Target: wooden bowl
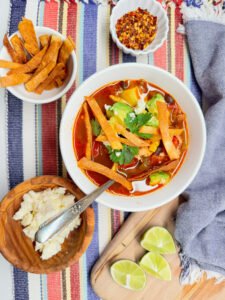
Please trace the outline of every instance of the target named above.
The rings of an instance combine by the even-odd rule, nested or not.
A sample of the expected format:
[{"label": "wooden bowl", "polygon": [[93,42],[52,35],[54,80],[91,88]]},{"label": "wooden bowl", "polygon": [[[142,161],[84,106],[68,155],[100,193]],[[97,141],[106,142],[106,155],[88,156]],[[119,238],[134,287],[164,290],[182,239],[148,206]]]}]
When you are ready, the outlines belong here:
[{"label": "wooden bowl", "polygon": [[14,188],[5,196],[0,205],[0,251],[7,260],[18,268],[31,273],[51,273],[59,271],[71,265],[81,257],[87,249],[91,241],[94,230],[94,212],[91,207],[87,208],[81,215],[82,221],[80,226],[72,231],[69,236],[62,245],[62,250],[51,258],[47,260],[42,260],[40,257],[40,253],[34,250],[34,243],[25,235],[20,221],[14,221],[13,216],[19,208],[24,194],[31,190],[37,191],[41,191],[47,188],[62,187],[66,188],[70,193],[76,196],[77,201],[85,195],[70,181],[61,177],[51,176],[40,176],[28,180],[18,185]]}]

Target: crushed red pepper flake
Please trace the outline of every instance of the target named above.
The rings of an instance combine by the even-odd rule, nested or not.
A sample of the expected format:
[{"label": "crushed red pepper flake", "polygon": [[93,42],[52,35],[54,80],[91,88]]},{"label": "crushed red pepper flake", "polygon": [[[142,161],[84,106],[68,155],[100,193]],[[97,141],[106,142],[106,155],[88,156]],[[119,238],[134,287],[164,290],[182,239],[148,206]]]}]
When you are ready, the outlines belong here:
[{"label": "crushed red pepper flake", "polygon": [[131,48],[137,50],[142,50],[149,46],[155,38],[157,30],[157,17],[150,14],[146,9],[141,9],[140,7],[135,11],[131,11],[124,15],[117,21],[116,28],[117,35],[121,43],[124,44],[127,48]]}]

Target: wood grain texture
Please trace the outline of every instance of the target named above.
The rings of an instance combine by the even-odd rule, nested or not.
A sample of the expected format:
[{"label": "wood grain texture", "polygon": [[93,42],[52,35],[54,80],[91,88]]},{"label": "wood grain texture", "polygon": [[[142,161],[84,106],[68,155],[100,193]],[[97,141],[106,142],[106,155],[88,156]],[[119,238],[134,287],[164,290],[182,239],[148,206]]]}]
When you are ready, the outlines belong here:
[{"label": "wood grain texture", "polygon": [[225,300],[225,283],[216,285],[214,280],[210,280],[202,279],[199,283],[182,287],[179,281],[180,271],[180,260],[177,254],[169,255],[165,255],[172,269],[172,281],[168,282],[159,280],[147,275],[147,284],[144,290],[137,292],[128,290],[116,284],[112,279],[110,273],[110,267],[112,263],[120,259],[129,259],[138,262],[146,252],[140,245],[141,238],[144,232],[152,226],[159,225],[166,227],[173,235],[174,229],[174,218],[180,200],[176,199],[175,200],[160,208],[144,212],[132,213],[106,248],[92,270],[91,277],[92,286],[97,295],[104,300],[161,300]]},{"label": "wood grain texture", "polygon": [[18,185],[14,188],[5,196],[0,205],[0,251],[7,260],[18,268],[28,272],[37,273],[52,273],[63,269],[71,265],[79,259],[87,249],[91,241],[94,230],[94,212],[91,207],[87,208],[81,216],[82,221],[79,227],[71,232],[69,236],[62,245],[62,251],[47,260],[42,260],[40,257],[40,253],[34,250],[34,245],[30,239],[26,237],[22,230],[23,228],[20,222],[13,220],[13,216],[19,208],[24,194],[31,190],[37,191],[41,191],[48,188],[60,187],[64,187],[72,194],[76,197],[76,201],[83,197],[84,195],[76,186],[72,181],[64,178],[53,176],[40,176],[28,180]]}]

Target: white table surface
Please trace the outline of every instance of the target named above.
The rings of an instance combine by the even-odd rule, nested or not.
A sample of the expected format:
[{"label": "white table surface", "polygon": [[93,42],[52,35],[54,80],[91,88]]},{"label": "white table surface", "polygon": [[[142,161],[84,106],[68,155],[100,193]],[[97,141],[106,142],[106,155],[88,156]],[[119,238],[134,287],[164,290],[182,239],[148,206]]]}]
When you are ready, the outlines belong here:
[{"label": "white table surface", "polygon": [[[7,169],[6,167],[7,163],[6,154],[6,127],[5,129],[6,121],[5,111],[6,106],[5,99],[5,89],[0,88],[0,201],[8,191]],[[0,300],[13,300],[13,292],[12,287],[13,283],[12,268],[10,264],[0,255]],[[8,24],[10,0],[4,0],[4,4],[2,3],[0,11],[0,48],[2,47],[2,43],[4,35],[7,31],[7,24]]]}]

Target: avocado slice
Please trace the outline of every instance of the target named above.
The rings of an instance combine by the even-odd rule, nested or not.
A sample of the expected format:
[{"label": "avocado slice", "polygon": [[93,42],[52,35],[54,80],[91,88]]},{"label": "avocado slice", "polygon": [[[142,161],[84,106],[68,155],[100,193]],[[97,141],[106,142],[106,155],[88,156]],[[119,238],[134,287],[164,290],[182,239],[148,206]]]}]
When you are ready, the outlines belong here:
[{"label": "avocado slice", "polygon": [[[127,114],[133,112],[132,108],[128,105],[120,102],[116,102],[112,107],[112,109],[109,109],[107,112],[107,116],[109,115],[116,118],[120,124],[124,125],[124,119],[126,118]],[[112,116],[110,115],[113,114]]]},{"label": "avocado slice", "polygon": [[140,93],[138,88],[137,86],[135,87],[124,90],[123,91],[120,95],[120,97],[121,97],[129,104],[133,107],[135,107],[136,106],[138,101],[140,98]]},{"label": "avocado slice", "polygon": [[161,171],[154,173],[150,175],[150,185],[165,184],[169,181],[170,177],[170,175],[169,174],[162,171]]},{"label": "avocado slice", "polygon": [[157,106],[156,102],[158,101],[161,102],[165,102],[164,98],[161,94],[157,93],[147,102],[146,106],[149,112],[152,113],[152,118],[145,124],[148,126],[157,127],[159,126],[158,117],[158,113]]}]

